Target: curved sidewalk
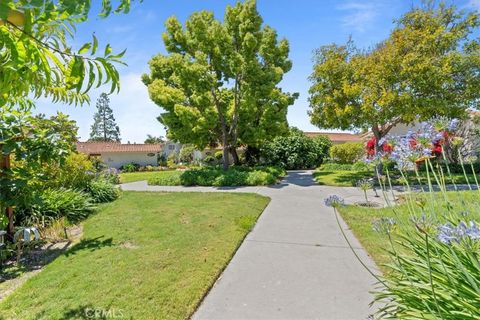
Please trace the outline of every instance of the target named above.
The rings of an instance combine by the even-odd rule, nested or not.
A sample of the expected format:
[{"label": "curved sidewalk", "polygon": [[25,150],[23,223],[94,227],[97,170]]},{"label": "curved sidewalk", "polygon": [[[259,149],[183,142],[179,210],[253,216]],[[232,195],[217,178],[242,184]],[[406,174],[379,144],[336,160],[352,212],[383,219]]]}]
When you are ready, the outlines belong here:
[{"label": "curved sidewalk", "polygon": [[[270,197],[271,201],[259,219],[255,227],[242,244],[225,270],[206,297],[192,318],[197,319],[317,319],[334,320],[367,319],[374,310],[368,306],[373,297],[369,292],[374,289],[375,279],[360,265],[347,245],[339,229],[332,209],[325,206],[322,200],[333,193],[342,196],[349,204],[363,199],[358,189],[320,186],[315,183],[309,171],[291,171],[279,185],[268,187],[218,188],[206,187],[178,187],[148,186],[145,181],[121,185],[124,190],[147,191],[240,192],[253,192]],[[372,268],[376,269],[375,265],[342,221],[343,228],[363,261]]]}]

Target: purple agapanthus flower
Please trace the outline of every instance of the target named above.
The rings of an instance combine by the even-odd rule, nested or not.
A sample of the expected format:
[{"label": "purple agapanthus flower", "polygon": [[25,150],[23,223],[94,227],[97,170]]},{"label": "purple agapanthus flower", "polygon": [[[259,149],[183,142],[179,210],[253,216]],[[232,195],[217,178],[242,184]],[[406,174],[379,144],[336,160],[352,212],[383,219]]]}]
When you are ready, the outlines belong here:
[{"label": "purple agapanthus flower", "polygon": [[439,241],[445,244],[458,243],[464,239],[479,240],[480,238],[480,230],[477,225],[475,221],[470,221],[468,225],[462,221],[456,226],[452,225],[451,223],[447,223],[438,227],[438,233],[437,237]]},{"label": "purple agapanthus flower", "polygon": [[436,133],[433,138],[432,141],[433,144],[436,144],[440,142],[444,137],[442,133]]},{"label": "purple agapanthus flower", "polygon": [[324,202],[326,206],[331,207],[345,206],[345,202],[344,199],[336,195],[331,195],[325,199]]},{"label": "purple agapanthus flower", "polygon": [[449,244],[453,242],[458,242],[460,241],[456,234],[456,229],[452,224],[448,223],[438,227],[438,233],[437,237],[439,241],[445,244]]},{"label": "purple agapanthus flower", "polygon": [[473,240],[477,240],[480,239],[480,230],[476,223],[470,220],[469,227],[466,231],[466,234],[469,238]]},{"label": "purple agapanthus flower", "polygon": [[450,120],[450,121],[448,125],[448,130],[451,131],[455,131],[458,127],[460,122],[459,119],[454,119]]}]

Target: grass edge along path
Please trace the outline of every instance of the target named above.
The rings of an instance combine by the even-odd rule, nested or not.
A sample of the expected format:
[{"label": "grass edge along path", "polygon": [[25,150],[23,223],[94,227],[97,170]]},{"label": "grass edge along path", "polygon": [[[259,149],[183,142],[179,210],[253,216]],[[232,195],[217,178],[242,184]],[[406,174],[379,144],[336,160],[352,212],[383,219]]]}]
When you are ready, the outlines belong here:
[{"label": "grass edge along path", "polygon": [[[389,242],[387,235],[374,231],[373,224],[381,218],[391,218],[395,220],[397,224],[408,224],[413,228],[412,218],[409,212],[406,201],[407,195],[404,195],[405,198],[402,203],[395,207],[395,211],[391,208],[368,208],[351,205],[344,207],[340,207],[338,211],[340,215],[359,242],[383,273],[388,271],[384,264],[390,263],[390,256],[386,250],[391,248]],[[480,212],[478,212],[478,191],[462,191],[456,192],[452,191],[447,193],[452,206],[456,210],[464,211],[467,215],[465,220],[480,220]],[[413,205],[418,206],[414,203],[427,196],[420,193],[412,195]],[[445,206],[433,204],[435,210],[440,217],[442,212],[446,210]],[[392,236],[395,242],[396,228],[393,227]],[[426,210],[427,220],[430,215],[429,207]],[[435,197],[441,197],[441,193],[436,193]],[[418,215],[417,220],[423,217]],[[397,245],[396,249],[402,251]],[[441,224],[441,221],[436,222]],[[429,206],[427,201],[427,207]]]},{"label": "grass edge along path", "polygon": [[85,318],[87,312],[93,311],[116,313],[127,319],[186,319],[191,316],[227,265],[269,202],[268,198],[256,194],[236,193],[170,193],[124,192],[121,198],[115,202],[104,206],[99,212],[84,222],[84,239],[50,264],[40,273],[28,281],[0,304],[0,319],[72,319]]}]

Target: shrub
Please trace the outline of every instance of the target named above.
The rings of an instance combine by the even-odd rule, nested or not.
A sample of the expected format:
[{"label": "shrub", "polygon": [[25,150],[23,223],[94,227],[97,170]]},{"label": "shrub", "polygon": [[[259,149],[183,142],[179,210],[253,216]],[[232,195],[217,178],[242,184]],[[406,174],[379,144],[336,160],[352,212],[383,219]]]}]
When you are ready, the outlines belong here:
[{"label": "shrub", "polygon": [[105,180],[113,184],[119,184],[120,182],[120,176],[117,169],[113,168],[108,168],[104,170],[97,174],[97,178]]},{"label": "shrub", "polygon": [[209,156],[204,157],[202,161],[204,164],[209,165],[213,165],[217,163],[217,159],[212,156],[209,155]]},{"label": "shrub", "polygon": [[176,167],[177,159],[177,154],[174,152],[167,157],[167,167],[171,169],[172,169]]},{"label": "shrub", "polygon": [[333,161],[344,164],[352,164],[359,160],[364,156],[365,152],[364,148],[363,143],[359,142],[351,142],[347,143],[334,145],[330,148],[330,156]]},{"label": "shrub", "polygon": [[[453,163],[449,163],[448,165],[448,169],[449,169],[451,173],[462,174],[463,174],[463,170],[464,168],[465,169],[465,173],[470,174],[474,173],[479,174],[480,172],[480,162],[476,162],[472,164],[468,163],[465,163],[462,169],[462,165],[461,164]],[[435,164],[436,167],[438,165],[442,169],[444,173],[447,173],[447,164],[445,163],[440,163],[442,162]],[[422,172],[426,172],[426,167],[425,163],[420,163],[418,166],[418,170]]]},{"label": "shrub", "polygon": [[309,138],[299,131],[292,131],[289,136],[275,138],[271,143],[266,143],[262,150],[262,157],[266,164],[278,166],[288,169],[303,169],[314,168],[320,165],[327,156],[331,142],[325,137],[314,139]]},{"label": "shrub", "polygon": [[181,177],[183,173],[180,171],[175,171],[168,175],[162,175],[153,177],[149,179],[148,180],[148,184],[153,185],[162,185],[171,186],[182,185],[181,181]]},{"label": "shrub", "polygon": [[17,207],[16,214],[17,219],[23,224],[29,225],[52,221],[61,217],[65,217],[72,222],[76,222],[85,218],[95,209],[91,198],[87,193],[71,189],[59,188],[61,189],[49,189],[51,188],[37,191],[32,197],[36,200],[27,207]]},{"label": "shrub", "polygon": [[218,160],[222,160],[223,158],[223,151],[216,151],[214,155],[214,157]]},{"label": "shrub", "polygon": [[180,162],[188,164],[192,162],[193,160],[193,155],[196,149],[193,145],[187,144],[185,145],[183,145],[181,149],[179,154],[179,158]]},{"label": "shrub", "polygon": [[370,167],[370,166],[363,161],[358,161],[354,163],[351,168],[352,168],[353,171],[370,171],[374,169]]},{"label": "shrub", "polygon": [[46,187],[53,188],[57,188],[64,187],[62,188],[81,189],[79,190],[85,189],[92,179],[94,179],[96,170],[92,161],[86,155],[77,153],[72,153],[68,155],[63,163],[49,164],[42,169],[45,176],[45,181],[41,181],[42,188]]},{"label": "shrub", "polygon": [[121,169],[124,172],[137,172],[140,167],[141,166],[135,163],[131,162],[132,163],[128,163],[122,166]]},{"label": "shrub", "polygon": [[284,174],[284,170],[280,168],[274,168],[270,167],[264,168],[263,167],[255,168],[236,167],[226,171],[215,168],[206,168],[192,169],[181,172],[179,171],[167,176],[160,176],[149,179],[148,183],[152,185],[173,185],[196,186],[229,186],[266,185],[275,183],[280,176]]},{"label": "shrub", "polygon": [[110,202],[115,200],[119,197],[120,191],[117,187],[110,182],[106,180],[102,179],[96,179],[91,182],[88,187],[87,190],[91,197],[94,203],[103,203]]}]

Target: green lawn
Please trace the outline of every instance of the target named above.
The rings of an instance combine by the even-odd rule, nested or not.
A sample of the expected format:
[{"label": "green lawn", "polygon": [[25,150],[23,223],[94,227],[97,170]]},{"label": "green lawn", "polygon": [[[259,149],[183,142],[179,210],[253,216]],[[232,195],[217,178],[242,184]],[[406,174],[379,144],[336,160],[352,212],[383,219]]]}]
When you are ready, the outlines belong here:
[{"label": "green lawn", "polygon": [[[320,168],[313,172],[313,177],[320,185],[352,187],[356,185],[357,181],[367,178],[372,178],[375,174],[371,171],[358,171],[336,170],[324,170]],[[458,184],[465,184],[467,181],[462,173],[454,173],[451,175],[452,179],[447,175],[445,177],[446,184],[451,184],[452,180]],[[391,177],[393,185],[403,185],[402,178],[399,173],[392,173]],[[418,185],[419,181],[413,172],[407,175],[409,184],[414,185]],[[425,172],[420,172],[420,183],[427,186],[428,180]],[[474,184],[474,178],[472,174],[467,174],[467,176],[469,183]],[[436,184],[433,175],[431,178],[433,183]],[[480,180],[480,176],[476,179]]]},{"label": "green lawn", "polygon": [[112,314],[121,315],[123,319],[187,319],[226,265],[267,204],[268,198],[252,194],[196,193],[154,193],[124,192],[121,198],[113,203],[104,205],[99,212],[84,222],[84,239],[51,263],[41,272],[26,283],[0,305],[0,319],[69,319],[84,318],[92,310],[103,310]]},{"label": "green lawn", "polygon": [[137,181],[141,181],[148,180],[152,178],[167,178],[176,175],[177,170],[169,170],[167,171],[155,171],[143,172],[121,173],[120,175],[120,179],[121,183],[128,183]]},{"label": "green lawn", "polygon": [[[407,224],[413,226],[406,201],[405,203],[395,207],[395,211],[391,208],[385,208],[379,209],[350,206],[340,208],[341,215],[363,246],[369,253],[380,268],[385,272],[385,267],[381,266],[389,261],[389,257],[385,249],[390,248],[388,236],[375,232],[372,227],[372,223],[376,220],[382,217],[392,217],[396,220],[398,225],[402,225]],[[478,191],[464,191],[462,192],[447,192],[448,198],[454,209],[455,210],[468,212],[469,216],[464,219],[469,220],[480,220],[480,213],[478,210],[479,200],[479,195]],[[429,197],[425,195],[427,201],[425,209],[428,215],[430,211],[430,205],[434,203],[435,214],[439,216],[447,210],[444,204],[443,198],[435,198],[436,200],[432,202]],[[419,205],[414,204],[416,215],[421,217]],[[416,194],[413,202],[421,196]],[[436,193],[436,197],[441,197],[440,193]],[[393,234],[395,238],[395,230]]]},{"label": "green lawn", "polygon": [[348,187],[355,186],[357,181],[365,178],[369,178],[373,176],[372,172],[364,172],[350,171],[338,170],[332,171],[316,170],[313,174],[314,179],[321,185],[336,186],[344,186]]}]

